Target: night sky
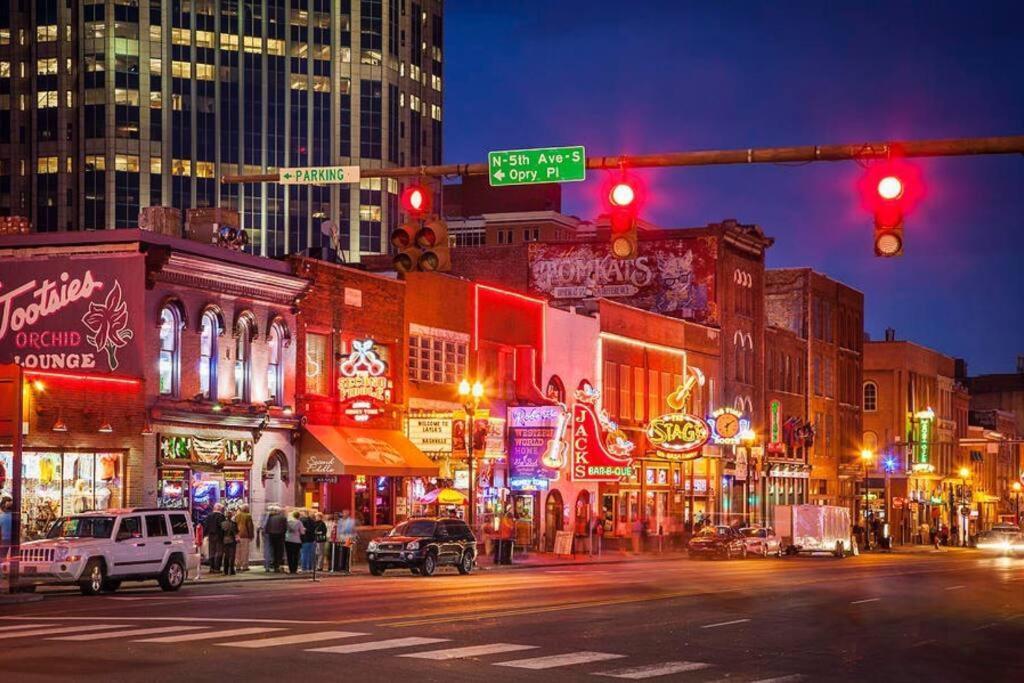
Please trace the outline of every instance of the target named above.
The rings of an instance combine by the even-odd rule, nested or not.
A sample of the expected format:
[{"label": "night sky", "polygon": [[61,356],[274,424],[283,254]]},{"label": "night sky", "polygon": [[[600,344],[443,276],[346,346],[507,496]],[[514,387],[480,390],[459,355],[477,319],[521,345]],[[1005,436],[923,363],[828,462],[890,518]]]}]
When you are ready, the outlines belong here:
[{"label": "night sky", "polygon": [[[843,143],[876,140],[1024,134],[1024,4],[1017,2],[725,2],[534,0],[488,1],[449,0],[445,5],[445,161],[483,162],[489,149],[584,144],[590,156],[698,149]],[[788,166],[715,167],[640,171],[650,193],[642,217],[667,227],[699,226],[728,217],[759,225],[777,241],[768,254],[768,267],[809,266],[865,292],[866,330],[875,340],[891,325],[899,336],[968,360],[971,374],[1014,371],[1016,354],[1024,352],[1024,156],[999,156],[916,161],[925,179],[925,197],[906,221],[904,257],[884,260],[873,256],[871,217],[861,209],[856,183],[864,171],[854,161]],[[588,182],[564,185],[564,211],[589,219],[599,213],[598,172],[591,170]]]}]

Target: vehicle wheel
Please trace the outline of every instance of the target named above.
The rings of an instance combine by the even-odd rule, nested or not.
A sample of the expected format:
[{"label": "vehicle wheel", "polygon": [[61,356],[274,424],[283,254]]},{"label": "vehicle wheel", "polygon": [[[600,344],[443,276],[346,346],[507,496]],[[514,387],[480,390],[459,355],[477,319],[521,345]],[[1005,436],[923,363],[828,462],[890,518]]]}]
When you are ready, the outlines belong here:
[{"label": "vehicle wheel", "polygon": [[424,559],[420,568],[420,573],[424,576],[432,576],[437,568],[437,563],[436,558],[429,553]]},{"label": "vehicle wheel", "polygon": [[94,596],[99,595],[106,580],[106,572],[104,564],[101,559],[92,559],[88,563],[83,572],[79,585],[83,595]]},{"label": "vehicle wheel", "polygon": [[14,589],[14,593],[21,593],[28,594],[35,593],[37,589],[37,585],[26,585],[24,586],[20,586]]},{"label": "vehicle wheel", "polygon": [[377,576],[384,576],[385,569],[377,563],[373,562],[369,563],[370,575]]},{"label": "vehicle wheel", "polygon": [[461,560],[457,567],[458,571],[461,575],[468,575],[474,570],[474,557],[472,553],[468,551],[464,552]]},{"label": "vehicle wheel", "polygon": [[841,559],[845,557],[842,541],[836,541],[836,547],[834,552],[834,556],[839,559]]},{"label": "vehicle wheel", "polygon": [[763,558],[767,558],[769,554],[768,548],[768,544],[763,544],[762,547],[762,556]]},{"label": "vehicle wheel", "polygon": [[409,568],[411,573],[414,575],[420,575],[420,568],[415,566]]},{"label": "vehicle wheel", "polygon": [[744,561],[747,557],[747,550],[746,545],[743,545],[740,552],[740,559]]},{"label": "vehicle wheel", "polygon": [[174,592],[181,588],[185,580],[186,574],[185,569],[180,560],[176,559],[171,559],[162,572],[158,580],[161,589],[168,592]]},{"label": "vehicle wheel", "polygon": [[781,559],[786,554],[784,550],[782,545],[780,544],[777,551],[777,557]]},{"label": "vehicle wheel", "polygon": [[112,593],[117,591],[121,584],[121,580],[117,579],[106,579],[103,583],[101,590],[105,593]]}]

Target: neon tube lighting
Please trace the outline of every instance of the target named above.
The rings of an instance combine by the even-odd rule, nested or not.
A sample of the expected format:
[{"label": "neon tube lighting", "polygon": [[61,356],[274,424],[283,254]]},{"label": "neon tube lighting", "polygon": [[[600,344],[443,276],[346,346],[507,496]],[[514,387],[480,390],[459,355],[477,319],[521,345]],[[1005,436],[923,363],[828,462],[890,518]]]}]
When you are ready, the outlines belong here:
[{"label": "neon tube lighting", "polygon": [[657,350],[678,355],[685,358],[688,353],[684,350],[639,340],[608,332],[600,332],[600,338],[620,342],[627,344],[644,348]]},{"label": "neon tube lighting", "polygon": [[140,384],[142,380],[133,378],[111,377],[96,375],[63,373],[31,370],[26,372],[26,376],[31,377],[38,376],[72,380],[101,382],[136,386]]}]

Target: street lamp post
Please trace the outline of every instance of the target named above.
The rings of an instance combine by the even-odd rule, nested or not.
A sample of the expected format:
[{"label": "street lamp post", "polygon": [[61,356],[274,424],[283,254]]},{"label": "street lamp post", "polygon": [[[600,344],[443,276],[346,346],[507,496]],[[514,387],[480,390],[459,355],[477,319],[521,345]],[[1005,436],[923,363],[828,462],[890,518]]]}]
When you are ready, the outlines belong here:
[{"label": "street lamp post", "polygon": [[751,477],[752,471],[751,464],[755,464],[754,471],[756,471],[756,463],[753,462],[753,446],[757,436],[753,429],[746,429],[740,435],[740,439],[744,445],[747,455],[746,468],[747,470],[743,494],[744,496],[744,502],[743,506],[745,523],[751,526],[755,523],[755,518],[759,513],[761,507],[757,504],[752,511],[749,502],[750,493],[752,489],[756,498],[758,487],[756,483],[751,487]]},{"label": "street lamp post", "polygon": [[1012,488],[1015,494],[1015,522],[1019,528],[1021,520],[1020,517],[1020,497],[1022,489],[1022,483],[1018,481],[1012,483]]},{"label": "street lamp post", "polygon": [[868,526],[868,516],[869,510],[868,495],[869,489],[868,485],[869,465],[873,464],[874,454],[870,449],[865,449],[861,451],[861,458],[864,468],[864,474],[862,486],[864,499],[864,515],[863,517],[865,550],[870,550],[870,530]]},{"label": "street lamp post", "polygon": [[458,392],[467,416],[467,420],[465,441],[467,454],[468,468],[468,483],[469,505],[468,521],[470,528],[475,528],[476,491],[474,471],[474,418],[483,394],[483,386],[479,381],[475,381],[471,384],[466,378],[459,383]]},{"label": "street lamp post", "polygon": [[957,542],[962,546],[966,546],[968,537],[969,511],[967,515],[962,514],[962,507],[967,505],[967,489],[966,482],[971,474],[971,470],[967,467],[962,467],[958,470],[962,482],[961,493],[959,504],[961,508],[957,510],[957,514],[960,519]]}]

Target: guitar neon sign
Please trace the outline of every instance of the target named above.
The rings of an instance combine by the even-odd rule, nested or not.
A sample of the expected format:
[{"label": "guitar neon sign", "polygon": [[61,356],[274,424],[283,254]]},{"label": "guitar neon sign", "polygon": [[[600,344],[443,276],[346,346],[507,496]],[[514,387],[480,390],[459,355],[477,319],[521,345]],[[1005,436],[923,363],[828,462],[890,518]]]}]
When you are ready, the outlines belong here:
[{"label": "guitar neon sign", "polygon": [[366,422],[382,413],[384,405],[392,400],[393,382],[387,375],[388,371],[387,363],[379,357],[374,339],[354,340],[349,356],[339,364],[338,397],[342,404],[343,415],[356,422]]}]

